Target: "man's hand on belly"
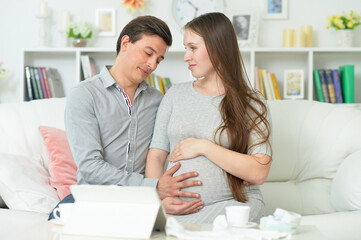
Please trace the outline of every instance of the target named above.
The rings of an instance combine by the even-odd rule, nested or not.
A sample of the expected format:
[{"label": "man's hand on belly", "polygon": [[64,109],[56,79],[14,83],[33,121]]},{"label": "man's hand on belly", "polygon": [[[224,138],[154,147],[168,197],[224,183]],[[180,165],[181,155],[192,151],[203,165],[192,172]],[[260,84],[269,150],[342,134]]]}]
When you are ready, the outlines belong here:
[{"label": "man's hand on belly", "polygon": [[198,186],[202,184],[200,180],[192,180],[184,181],[187,179],[198,176],[198,172],[192,172],[184,173],[178,176],[174,177],[173,178],[173,174],[179,169],[181,164],[177,162],[177,164],[168,170],[160,177],[158,182],[157,189],[160,199],[162,200],[167,197],[187,197],[198,198],[200,197],[198,193],[194,193],[180,190],[183,188],[193,186]]},{"label": "man's hand on belly", "polygon": [[183,215],[190,214],[198,212],[202,207],[203,209],[203,203],[200,199],[196,199],[189,202],[179,199],[181,198],[175,197],[168,197],[162,200],[162,202],[163,207],[164,207],[167,214],[178,215]]}]

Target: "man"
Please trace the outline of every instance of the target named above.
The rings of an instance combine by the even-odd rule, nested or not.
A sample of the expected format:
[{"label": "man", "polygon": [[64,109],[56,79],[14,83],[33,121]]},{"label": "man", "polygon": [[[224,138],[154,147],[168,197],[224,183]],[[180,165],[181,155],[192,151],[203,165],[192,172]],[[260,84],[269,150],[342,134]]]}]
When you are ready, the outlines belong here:
[{"label": "man", "polygon": [[[156,188],[167,213],[176,214],[187,214],[195,212],[201,208],[203,203],[198,199],[188,202],[182,200],[177,197],[199,197],[199,194],[181,191],[181,188],[202,184],[198,181],[183,181],[189,178],[197,176],[196,172],[186,173],[176,177],[171,176],[180,168],[180,164],[169,170],[159,179],[144,178],[146,156],[151,139],[157,110],[163,95],[158,91],[150,87],[145,83],[144,79],[155,70],[157,66],[163,59],[168,46],[172,45],[172,37],[168,26],[160,19],[150,16],[143,16],[134,19],[126,25],[120,34],[117,43],[117,56],[113,66],[103,68],[99,75],[84,81],[73,88],[68,96],[65,112],[65,124],[67,135],[73,156],[78,168],[77,176],[78,184],[116,185],[125,186],[151,186]],[[72,195],[68,195],[61,203],[74,202]],[[54,218],[51,212],[49,219]]]}]

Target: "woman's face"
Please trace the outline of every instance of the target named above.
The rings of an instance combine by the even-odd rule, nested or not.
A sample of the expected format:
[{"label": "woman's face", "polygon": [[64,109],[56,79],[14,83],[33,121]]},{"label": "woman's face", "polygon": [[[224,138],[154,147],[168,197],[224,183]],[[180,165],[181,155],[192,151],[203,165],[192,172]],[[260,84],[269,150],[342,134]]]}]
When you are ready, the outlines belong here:
[{"label": "woman's face", "polygon": [[188,69],[192,71],[192,76],[196,78],[209,77],[215,74],[215,71],[209,57],[203,38],[190,29],[186,29],[184,36],[184,44],[186,51],[184,57],[184,61],[189,63]]}]

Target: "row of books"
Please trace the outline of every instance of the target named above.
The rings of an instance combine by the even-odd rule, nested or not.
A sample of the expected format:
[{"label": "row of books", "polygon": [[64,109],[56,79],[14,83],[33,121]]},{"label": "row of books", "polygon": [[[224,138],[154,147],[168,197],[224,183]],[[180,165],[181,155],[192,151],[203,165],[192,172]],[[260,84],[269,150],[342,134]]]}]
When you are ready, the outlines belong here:
[{"label": "row of books", "polygon": [[146,78],[146,81],[148,84],[150,86],[157,89],[164,94],[167,92],[172,85],[170,78],[166,77],[163,77],[163,78],[153,73]]},{"label": "row of books", "polygon": [[25,66],[25,74],[26,92],[27,100],[31,101],[31,100],[48,98],[55,97],[65,97],[63,85],[59,74],[57,69],[46,67],[41,67]]},{"label": "row of books", "polygon": [[281,100],[281,96],[279,88],[275,74],[265,69],[262,69],[258,67],[255,67],[255,78],[254,76],[255,84],[254,82],[255,89],[262,93],[263,96],[268,100],[273,100],[278,99],[276,100]]},{"label": "row of books", "polygon": [[338,103],[354,103],[354,65],[345,65],[338,68],[340,69],[315,69],[313,72],[317,95],[319,102]]},{"label": "row of books", "polygon": [[86,55],[81,55],[80,57],[82,70],[83,78],[81,79],[87,79],[96,75],[96,73],[94,61],[90,56]]}]

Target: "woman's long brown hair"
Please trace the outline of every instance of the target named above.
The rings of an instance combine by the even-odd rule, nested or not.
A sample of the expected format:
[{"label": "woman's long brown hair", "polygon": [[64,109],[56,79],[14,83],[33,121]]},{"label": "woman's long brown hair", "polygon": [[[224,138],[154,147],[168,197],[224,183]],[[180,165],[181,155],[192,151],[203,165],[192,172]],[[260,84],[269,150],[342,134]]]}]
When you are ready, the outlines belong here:
[{"label": "woman's long brown hair", "polygon": [[[185,29],[188,29],[200,35],[204,40],[212,64],[216,72],[221,79],[225,89],[225,95],[220,104],[220,110],[223,122],[216,131],[214,137],[219,131],[219,141],[222,133],[226,130],[230,144],[230,149],[241,153],[246,154],[249,148],[260,144],[269,143],[270,133],[270,124],[267,119],[267,107],[256,92],[250,88],[250,84],[245,72],[245,68],[241,56],[236,35],[231,21],[222,13],[209,13],[200,16],[194,19],[185,25]],[[230,189],[235,200],[242,202],[247,202],[247,197],[243,190],[244,187],[243,180],[227,172],[227,176]],[[251,130],[260,136],[262,140],[258,142],[253,146],[248,146],[248,143]],[[259,125],[265,124],[266,130]]]}]

